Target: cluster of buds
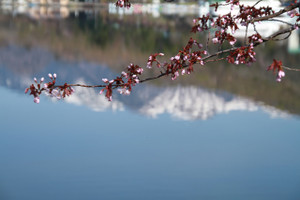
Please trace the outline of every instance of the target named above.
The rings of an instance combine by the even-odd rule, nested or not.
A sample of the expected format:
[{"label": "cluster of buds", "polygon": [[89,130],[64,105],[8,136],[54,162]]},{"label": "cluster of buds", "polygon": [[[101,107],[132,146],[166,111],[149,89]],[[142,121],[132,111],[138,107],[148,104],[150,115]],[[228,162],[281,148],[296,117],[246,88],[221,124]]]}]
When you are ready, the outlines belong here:
[{"label": "cluster of buds", "polygon": [[131,4],[129,0],[117,0],[116,5],[115,3],[116,7],[120,7],[123,8],[121,7],[130,8],[131,6]]},{"label": "cluster of buds", "polygon": [[226,30],[222,29],[221,31],[217,31],[215,32],[215,36],[212,40],[213,43],[216,44],[218,43],[221,44],[225,41],[228,41],[230,44],[231,45],[233,46],[236,42],[237,41],[235,37],[230,34],[224,31]]},{"label": "cluster of buds", "polygon": [[30,89],[30,95],[33,95],[35,104],[40,102],[40,93],[41,95],[43,91],[44,92],[48,95],[52,97],[56,97],[58,99],[64,98],[67,96],[69,96],[74,93],[75,90],[69,85],[66,82],[64,85],[60,86],[55,86],[57,75],[54,73],[53,75],[49,73],[48,76],[50,79],[51,80],[47,83],[43,83],[45,79],[42,77],[39,82],[38,82],[36,78],[34,78],[34,80],[35,84],[33,84],[28,88],[25,89],[25,93],[27,93]]},{"label": "cluster of buds", "polygon": [[128,95],[130,94],[132,90],[132,86],[134,86],[140,82],[139,75],[141,75],[143,73],[143,69],[137,65],[131,64],[127,67],[127,71],[125,72],[124,70],[121,74],[121,76],[117,77],[116,78],[109,81],[108,79],[104,78],[101,80],[107,85],[102,89],[100,90],[100,94],[101,94],[105,91],[106,91],[105,96],[109,101],[112,101],[112,97],[113,89],[118,89],[119,93],[124,95]]},{"label": "cluster of buds", "polygon": [[159,67],[163,66],[166,75],[171,75],[171,80],[175,80],[179,75],[180,70],[182,75],[186,74],[190,74],[193,70],[193,65],[199,63],[200,65],[204,65],[204,61],[202,59],[202,55],[206,55],[208,51],[204,50],[193,51],[193,46],[195,46],[200,49],[204,46],[195,40],[191,38],[190,39],[184,49],[178,52],[178,54],[173,57],[170,58],[170,62],[169,63],[167,62],[163,64],[162,64],[155,58],[159,55],[164,55],[162,54],[154,54],[150,56],[147,63],[147,68],[151,68],[155,60],[157,67]]},{"label": "cluster of buds", "polygon": [[231,13],[221,16],[219,16],[216,20],[212,22],[211,26],[217,28],[223,32],[223,31],[227,31],[230,28],[233,34],[238,29],[239,29],[237,24],[236,21],[235,17],[232,16]]},{"label": "cluster of buds", "polygon": [[285,72],[283,70],[282,61],[278,61],[275,59],[273,59],[273,63],[267,68],[268,72],[269,70],[273,70],[274,73],[278,72],[277,73],[276,81],[278,82],[281,82],[281,79],[285,76]]},{"label": "cluster of buds", "polygon": [[256,53],[253,51],[254,47],[252,42],[249,46],[245,46],[238,48],[230,53],[230,55],[226,58],[229,63],[233,63],[238,65],[239,64],[251,64],[256,61],[255,57]]},{"label": "cluster of buds", "polygon": [[160,62],[157,58],[157,56],[164,56],[164,54],[162,53],[156,53],[151,55],[150,55],[147,62],[147,68],[152,68],[153,63],[156,62],[157,67],[159,68],[161,67],[161,63]]},{"label": "cluster of buds", "polygon": [[195,32],[201,32],[209,29],[210,28],[209,25],[209,21],[212,21],[213,23],[213,19],[209,16],[209,14],[205,15],[202,15],[204,16],[194,19],[193,18],[193,23],[195,24],[192,28],[191,32],[197,33]]},{"label": "cluster of buds", "polygon": [[[257,8],[254,6],[248,6],[240,5],[239,15],[236,16],[236,20],[239,21],[240,21],[241,25],[245,25],[249,24],[252,19],[256,18],[270,15],[274,13],[275,11],[270,7],[269,6],[265,7],[261,7]],[[250,23],[255,23],[253,22],[252,22]]]},{"label": "cluster of buds", "polygon": [[255,33],[257,34],[254,34],[248,37],[248,42],[251,43],[262,43],[263,41],[263,40],[260,34],[259,33]]},{"label": "cluster of buds", "polygon": [[29,95],[33,95],[34,99],[33,101],[38,104],[40,101],[40,97],[39,97],[42,92],[44,89],[42,85],[44,81],[44,77],[42,77],[39,81],[38,83],[36,76],[35,78],[34,76],[34,83],[36,84],[31,84],[30,87],[25,89],[25,95],[30,89],[30,91]]}]

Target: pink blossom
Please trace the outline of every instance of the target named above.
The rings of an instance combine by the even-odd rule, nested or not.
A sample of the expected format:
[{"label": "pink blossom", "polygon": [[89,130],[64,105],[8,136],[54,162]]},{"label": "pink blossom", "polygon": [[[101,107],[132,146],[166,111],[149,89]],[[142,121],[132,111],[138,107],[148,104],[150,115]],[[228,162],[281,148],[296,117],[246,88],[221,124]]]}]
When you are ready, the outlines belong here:
[{"label": "pink blossom", "polygon": [[108,79],[106,78],[102,78],[102,81],[106,83],[108,83]]},{"label": "pink blossom", "polygon": [[279,70],[278,73],[278,77],[281,78],[285,76],[285,72],[283,70]]},{"label": "pink blossom", "polygon": [[152,62],[148,62],[147,64],[147,68],[152,68],[151,63]]},{"label": "pink blossom", "polygon": [[142,68],[138,68],[137,71],[138,73],[142,74],[143,73],[143,69]]},{"label": "pink blossom", "polygon": [[177,70],[172,77],[171,79],[174,80],[179,76],[179,72]]},{"label": "pink blossom", "polygon": [[34,103],[35,103],[39,104],[40,100],[39,96],[35,96],[37,97],[34,97]]},{"label": "pink blossom", "polygon": [[214,44],[218,43],[218,38],[213,38],[212,40]]},{"label": "pink blossom", "polygon": [[101,89],[99,93],[100,94],[102,94],[103,93],[105,89]]},{"label": "pink blossom", "polygon": [[183,75],[187,72],[186,71],[184,68],[181,72],[182,76]]},{"label": "pink blossom", "polygon": [[180,58],[179,54],[178,56],[177,54],[175,57],[176,60],[179,60]]},{"label": "pink blossom", "polygon": [[237,40],[231,40],[229,43],[232,45],[234,45],[236,41]]},{"label": "pink blossom", "polygon": [[297,13],[296,9],[293,10],[288,12],[287,14],[292,18],[297,14]]},{"label": "pink blossom", "polygon": [[128,74],[127,73],[123,71],[122,74],[125,78],[128,78]]},{"label": "pink blossom", "polygon": [[119,93],[123,95],[130,95],[130,91],[125,88],[121,88],[123,89],[118,89]]},{"label": "pink blossom", "polygon": [[25,90],[25,94],[28,93],[28,92],[30,88],[26,88]]}]

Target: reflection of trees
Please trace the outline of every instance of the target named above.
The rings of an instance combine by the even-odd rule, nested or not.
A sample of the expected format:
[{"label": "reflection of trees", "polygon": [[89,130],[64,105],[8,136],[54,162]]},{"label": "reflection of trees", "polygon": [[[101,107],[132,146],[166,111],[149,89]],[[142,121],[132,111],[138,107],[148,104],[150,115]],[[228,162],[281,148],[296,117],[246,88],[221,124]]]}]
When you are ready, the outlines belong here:
[{"label": "reflection of trees", "polygon": [[184,24],[184,20],[178,23],[178,18],[172,19],[168,18],[164,19],[153,19],[149,16],[144,17],[138,16],[126,16],[126,18],[121,20],[117,18],[119,16],[109,17],[98,15],[90,16],[83,12],[80,12],[78,18],[71,14],[70,21],[74,26],[75,30],[79,32],[84,33],[90,43],[98,45],[103,48],[111,44],[112,41],[121,39],[125,41],[127,46],[128,44],[135,49],[140,50],[148,54],[154,51],[162,51],[168,54],[172,54],[176,53],[181,45],[184,45],[187,37],[184,31],[188,32],[190,27]]}]

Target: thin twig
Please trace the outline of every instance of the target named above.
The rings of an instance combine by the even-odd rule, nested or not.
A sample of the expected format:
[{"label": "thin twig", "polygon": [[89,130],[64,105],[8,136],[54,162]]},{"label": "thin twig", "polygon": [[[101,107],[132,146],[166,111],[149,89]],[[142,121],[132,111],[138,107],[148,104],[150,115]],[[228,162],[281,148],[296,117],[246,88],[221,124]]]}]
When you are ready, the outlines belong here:
[{"label": "thin twig", "polygon": [[250,20],[249,19],[249,23],[252,23],[260,21],[265,21],[271,18],[274,18],[280,16],[282,14],[292,10],[300,6],[300,2],[297,3],[289,6],[288,6],[283,9],[279,10],[279,11],[274,13],[270,15],[268,15],[261,17],[254,18]]},{"label": "thin twig", "polygon": [[297,71],[300,72],[300,69],[295,68],[291,68],[284,66],[281,67],[287,70],[293,71]]}]

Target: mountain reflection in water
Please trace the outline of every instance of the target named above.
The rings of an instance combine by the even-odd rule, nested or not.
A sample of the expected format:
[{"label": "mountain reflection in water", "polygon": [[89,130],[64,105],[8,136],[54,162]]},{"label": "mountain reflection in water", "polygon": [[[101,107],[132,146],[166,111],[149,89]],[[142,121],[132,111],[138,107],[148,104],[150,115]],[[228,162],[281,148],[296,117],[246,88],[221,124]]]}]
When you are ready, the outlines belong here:
[{"label": "mountain reflection in water", "polygon": [[[127,108],[139,113],[156,118],[159,114],[167,113],[178,119],[189,120],[201,119],[205,120],[217,114],[226,113],[233,111],[256,111],[260,109],[268,113],[273,117],[287,117],[287,113],[274,108],[242,97],[238,97],[225,92],[218,92],[193,86],[152,86],[143,84],[135,88],[133,93],[129,96],[114,95],[114,102],[108,102],[104,95],[100,95],[98,90],[82,88],[76,88],[76,92],[72,96],[65,99],[65,102],[80,105],[84,105],[95,111],[118,110],[123,110]],[[43,49],[33,49],[27,50],[17,46],[10,46],[5,48],[0,49],[1,69],[1,85],[10,88],[15,89],[19,92],[23,92],[24,88],[28,86],[32,81],[31,74],[28,72],[33,72],[37,75],[41,76],[49,71],[54,71],[59,74],[58,80],[67,80],[70,82],[87,84],[88,83],[96,83],[100,75],[111,76],[115,74],[107,67],[85,62],[72,63],[61,60],[55,60],[54,56],[49,52]],[[25,68],[21,66],[25,63],[31,66]],[[44,69],[41,71],[36,71],[41,65]],[[19,59],[14,59],[15,55]]]}]

